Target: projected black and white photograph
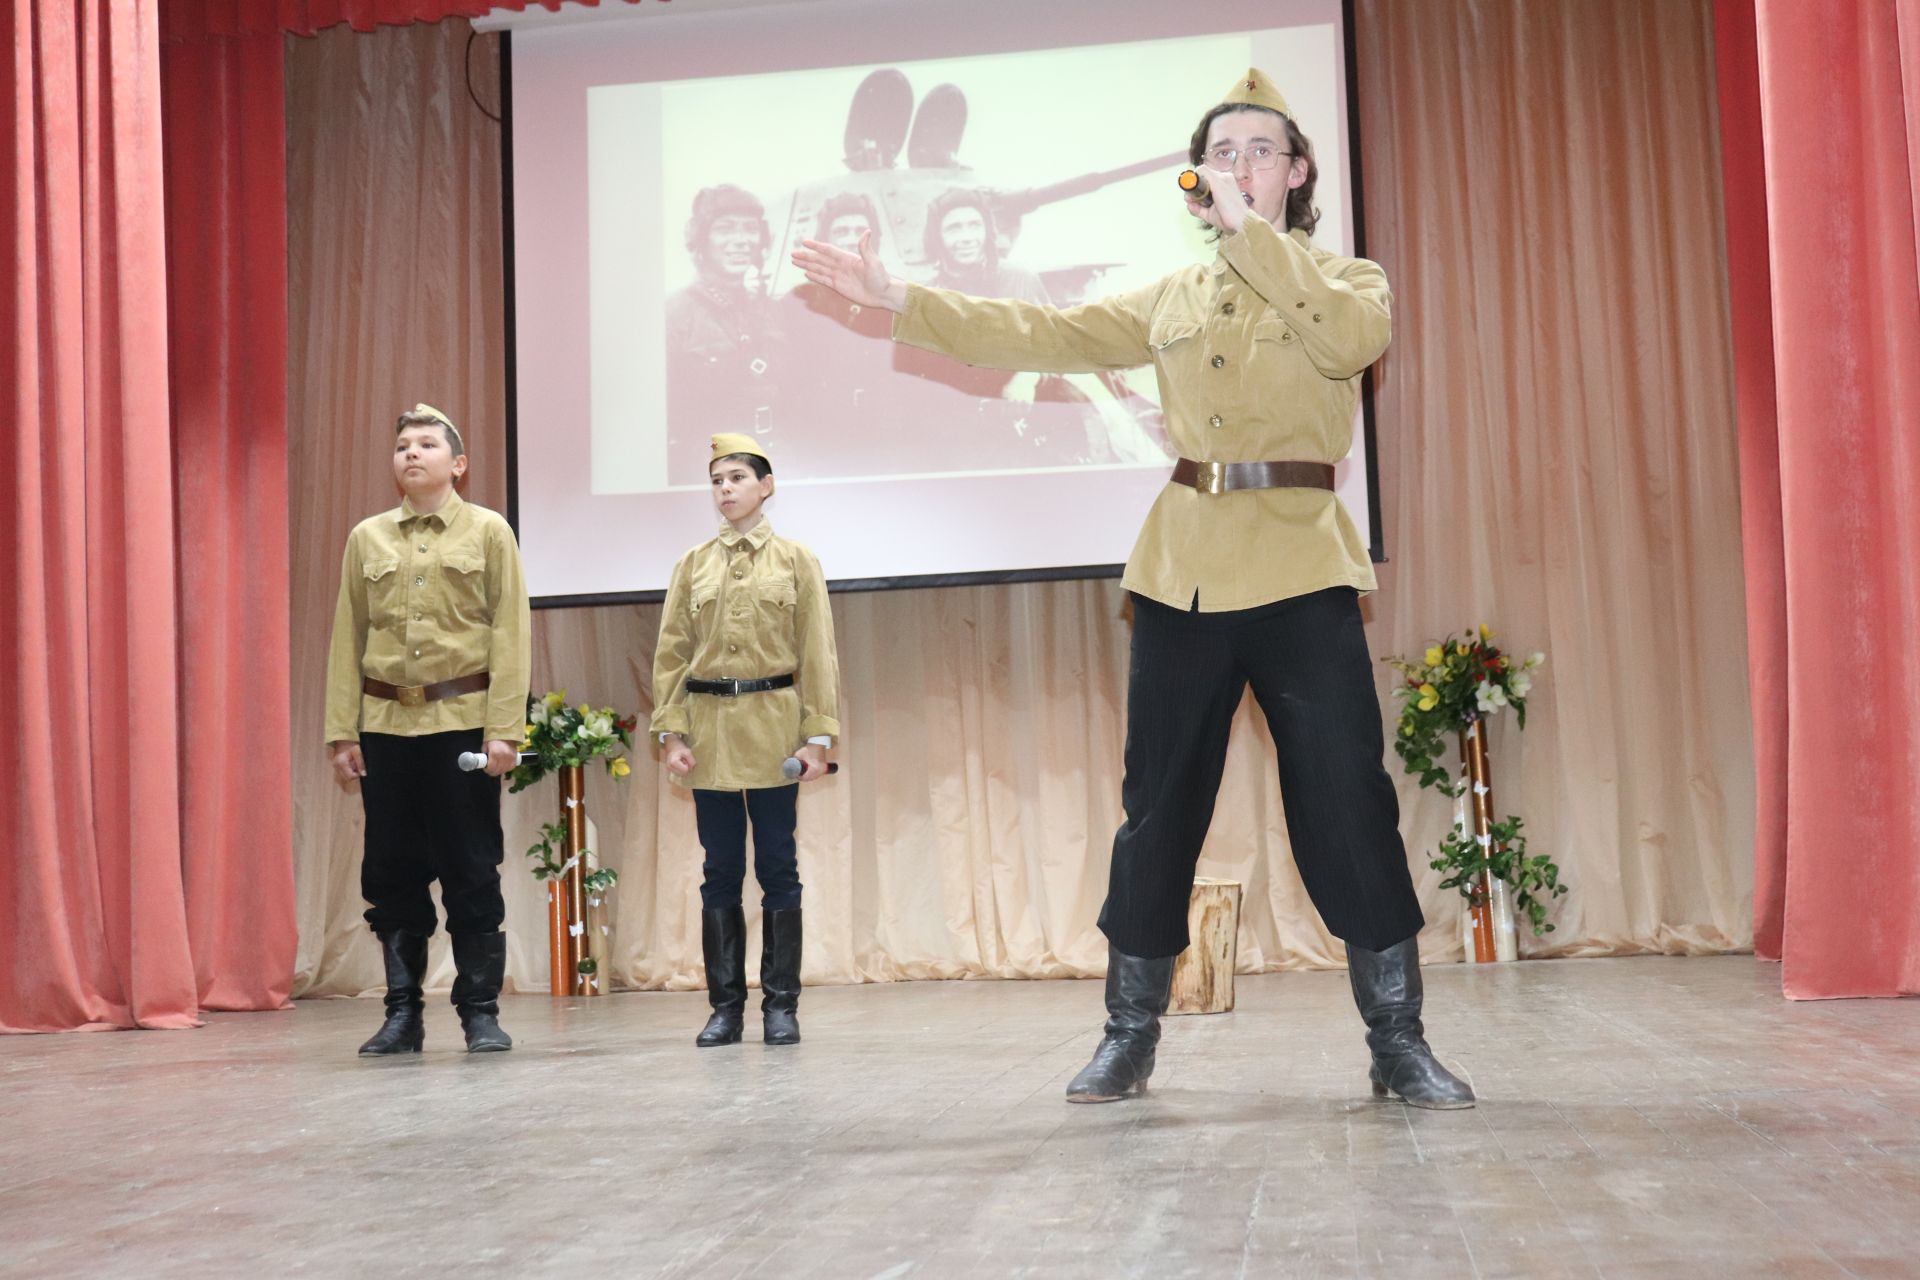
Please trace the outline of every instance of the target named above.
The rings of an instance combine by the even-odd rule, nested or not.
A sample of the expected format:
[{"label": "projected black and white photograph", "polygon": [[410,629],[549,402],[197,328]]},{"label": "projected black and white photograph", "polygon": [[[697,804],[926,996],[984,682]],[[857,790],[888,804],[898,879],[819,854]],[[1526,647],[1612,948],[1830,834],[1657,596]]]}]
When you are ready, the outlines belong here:
[{"label": "projected black and white photograph", "polygon": [[[1251,56],[1245,34],[992,56],[589,89],[590,185],[658,189],[660,206],[659,289],[625,287],[656,249],[626,214],[638,201],[623,194],[594,201],[615,220],[589,235],[595,285],[613,291],[609,314],[659,305],[664,324],[661,377],[635,380],[602,361],[595,372],[625,387],[596,405],[623,425],[596,424],[596,436],[619,438],[596,454],[596,480],[612,488],[705,487],[707,441],[714,429],[750,433],[781,454],[783,479],[832,481],[1106,467],[1168,466],[1171,458],[1152,376],[1125,372],[1042,374],[981,369],[891,343],[888,318],[851,310],[796,276],[785,256],[808,237],[856,247],[864,236],[901,277],[973,294],[1068,306],[1150,281],[1206,252],[1204,239],[1177,226],[1143,237],[1138,228],[1167,222],[1169,178],[1187,163],[1185,140],[1165,128],[1195,96],[1186,80],[1217,81],[1217,68]],[[636,136],[658,132],[660,170],[620,159]],[[615,332],[640,332],[644,325],[615,321]]]},{"label": "projected black and white photograph", "polygon": [[[707,502],[709,442],[718,431],[749,436],[776,458],[780,519],[820,525],[836,578],[897,580],[1119,565],[1176,459],[1147,345],[1136,367],[1057,372],[993,370],[894,340],[894,316],[809,282],[791,259],[806,240],[871,251],[901,281],[1064,309],[1134,291],[1219,257],[1208,229],[1186,211],[1177,183],[1201,104],[1247,66],[1269,67],[1318,150],[1316,244],[1334,253],[1354,252],[1339,6],[1316,1],[1226,8],[1208,17],[1220,28],[1117,41],[1053,13],[1033,12],[978,52],[959,13],[888,57],[795,16],[763,45],[720,52],[639,25],[547,33],[516,48],[515,228],[516,287],[519,526],[536,597],[658,592],[681,546],[665,531]],[[1337,492],[1358,529],[1369,526],[1363,422],[1358,411]],[[919,526],[913,539],[874,538],[871,531],[908,516]]]}]

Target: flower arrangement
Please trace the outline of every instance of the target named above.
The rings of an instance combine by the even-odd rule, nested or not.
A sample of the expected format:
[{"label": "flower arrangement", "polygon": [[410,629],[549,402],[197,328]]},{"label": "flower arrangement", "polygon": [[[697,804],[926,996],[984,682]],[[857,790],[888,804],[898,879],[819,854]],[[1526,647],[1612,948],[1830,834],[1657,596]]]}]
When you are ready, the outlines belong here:
[{"label": "flower arrangement", "polygon": [[[1511,706],[1523,731],[1533,673],[1546,659],[1538,651],[1518,663],[1494,643],[1494,632],[1483,623],[1461,639],[1450,635],[1426,649],[1418,662],[1394,656],[1385,660],[1404,677],[1395,694],[1401,704],[1394,745],[1409,774],[1416,775],[1422,788],[1434,788],[1457,800],[1466,794],[1470,779],[1441,763],[1447,734],[1458,734]],[[1515,907],[1525,912],[1536,935],[1556,928],[1546,919],[1549,901],[1569,891],[1558,880],[1559,866],[1545,855],[1527,856],[1521,818],[1514,814],[1490,824],[1485,832],[1471,831],[1461,808],[1430,867],[1444,874],[1440,888],[1456,890],[1472,904],[1484,900],[1484,885],[1498,879],[1511,887]]]},{"label": "flower arrangement", "polygon": [[1493,632],[1484,623],[1461,640],[1450,635],[1427,649],[1418,663],[1394,656],[1384,660],[1403,674],[1404,682],[1394,691],[1401,703],[1394,749],[1421,784],[1455,797],[1464,793],[1466,783],[1439,762],[1445,749],[1444,734],[1463,732],[1471,722],[1488,718],[1511,705],[1522,731],[1525,727],[1526,699],[1532,688],[1532,672],[1545,662],[1545,655],[1537,652],[1517,663],[1493,643]]},{"label": "flower arrangement", "polygon": [[537,752],[537,758],[520,765],[511,774],[510,792],[517,793],[562,767],[582,767],[597,757],[604,761],[608,774],[617,779],[628,777],[632,768],[623,753],[631,747],[637,717],[621,717],[611,708],[591,709],[585,702],[568,706],[565,690],[528,697],[525,735],[519,750]]},{"label": "flower arrangement", "polygon": [[1567,886],[1558,882],[1558,866],[1545,855],[1527,856],[1521,818],[1511,814],[1503,821],[1493,823],[1485,837],[1468,832],[1458,820],[1441,843],[1439,856],[1430,860],[1430,866],[1444,875],[1440,888],[1457,890],[1472,903],[1483,875],[1506,882],[1512,889],[1514,906],[1525,912],[1536,935],[1552,931],[1557,927],[1546,919],[1549,900],[1567,893]]},{"label": "flower arrangement", "polygon": [[[537,758],[519,766],[511,773],[511,792],[519,792],[559,768],[584,766],[595,758],[602,759],[609,775],[618,780],[629,776],[632,768],[622,752],[631,747],[631,734],[637,726],[637,717],[621,717],[611,708],[592,709],[585,703],[569,706],[564,689],[539,697],[529,696],[524,738],[519,750],[537,752]],[[570,866],[563,858],[567,828],[563,822],[543,823],[540,837],[525,854],[534,861],[533,876],[542,882],[564,875]],[[594,905],[615,885],[619,873],[599,865],[595,851],[584,848],[578,853],[584,871],[583,884]],[[583,961],[582,973],[592,973],[591,959]]]}]

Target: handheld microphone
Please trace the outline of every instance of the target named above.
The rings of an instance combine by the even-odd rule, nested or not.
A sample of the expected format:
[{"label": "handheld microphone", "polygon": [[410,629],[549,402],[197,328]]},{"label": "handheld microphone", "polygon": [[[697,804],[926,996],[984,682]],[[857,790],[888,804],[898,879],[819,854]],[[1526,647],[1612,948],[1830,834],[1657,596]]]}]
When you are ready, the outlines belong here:
[{"label": "handheld microphone", "polygon": [[[461,752],[458,758],[458,766],[463,771],[471,772],[485,768],[488,762],[488,756],[482,752]],[[516,766],[538,759],[538,753],[531,751],[517,752]]]},{"label": "handheld microphone", "polygon": [[1177,177],[1177,182],[1181,190],[1191,199],[1203,207],[1210,207],[1213,201],[1210,185],[1205,175],[1197,170],[1189,168],[1181,171]]},{"label": "handheld microphone", "polygon": [[[789,757],[782,762],[782,774],[789,779],[799,779],[804,771],[805,765],[796,757]],[[826,767],[827,774],[834,774],[838,772],[839,766],[837,762],[829,762]]]}]

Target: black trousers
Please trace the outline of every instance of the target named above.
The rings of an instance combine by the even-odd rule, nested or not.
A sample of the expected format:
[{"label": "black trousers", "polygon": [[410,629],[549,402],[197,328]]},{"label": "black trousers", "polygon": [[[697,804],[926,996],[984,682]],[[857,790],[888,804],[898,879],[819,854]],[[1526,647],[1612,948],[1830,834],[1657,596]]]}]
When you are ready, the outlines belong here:
[{"label": "black trousers", "polygon": [[703,908],[710,910],[741,906],[746,860],[746,839],[751,821],[755,874],[762,891],[762,908],[769,910],[790,910],[801,906],[802,887],[797,868],[796,830],[798,785],[738,791],[694,789],[697,831],[705,853],[701,891]]},{"label": "black trousers", "polygon": [[1187,917],[1193,874],[1212,816],[1234,714],[1249,684],[1275,743],[1288,835],[1305,888],[1331,933],[1368,950],[1382,950],[1417,933],[1423,921],[1398,828],[1397,794],[1383,763],[1384,733],[1356,591],[1336,587],[1253,609],[1220,613],[1185,612],[1134,595],[1123,801],[1126,819],[1114,840],[1108,896],[1098,923],[1115,948],[1140,959],[1175,956],[1189,944]]},{"label": "black trousers", "polygon": [[402,931],[431,937],[437,921],[428,886],[437,878],[451,935],[497,933],[505,917],[499,870],[504,850],[500,813],[501,781],[481,771],[461,772],[456,761],[460,753],[483,750],[483,731],[479,728],[413,737],[368,733],[360,739],[368,774],[360,782],[366,821],[361,882],[368,924],[377,932]]}]

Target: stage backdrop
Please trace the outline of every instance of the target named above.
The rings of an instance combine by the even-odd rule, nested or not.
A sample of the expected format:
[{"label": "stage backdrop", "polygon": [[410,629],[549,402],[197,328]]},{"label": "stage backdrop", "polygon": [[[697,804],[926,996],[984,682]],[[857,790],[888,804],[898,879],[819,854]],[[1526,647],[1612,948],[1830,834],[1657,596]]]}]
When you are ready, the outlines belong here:
[{"label": "stage backdrop", "polygon": [[[1443,632],[1486,620],[1516,647],[1549,652],[1525,736],[1506,718],[1494,730],[1497,795],[1573,885],[1540,952],[1579,955],[1738,950],[1750,942],[1752,813],[1737,494],[1708,2],[1519,0],[1465,6],[1360,0],[1359,88],[1370,248],[1396,286],[1396,341],[1379,370],[1385,516],[1393,557],[1369,606],[1375,653],[1412,652]],[[845,772],[802,798],[802,872],[808,886],[807,980],[1089,974],[1105,960],[1094,922],[1118,808],[1127,627],[1114,583],[1084,581],[837,596],[834,606],[847,682]],[[463,23],[364,34],[337,31],[288,47],[296,810],[302,924],[299,991],[361,993],[382,981],[357,894],[359,804],[331,783],[319,742],[322,662],[341,540],[353,520],[393,503],[385,456],[395,411],[422,398],[450,409],[474,445],[473,499],[500,506],[505,488],[498,128],[468,99]],[[602,849],[623,880],[611,899],[612,974],[618,985],[697,986],[697,854],[690,801],[666,788],[644,747],[631,780],[588,784]],[[1265,729],[1243,710],[1202,871],[1247,883],[1240,961],[1246,969],[1338,965],[1342,952],[1313,915],[1291,864]],[[536,686],[646,715],[657,607],[544,611],[536,617]],[[519,852],[556,803],[546,790],[507,800],[510,973],[517,986],[546,989],[544,914]],[[1430,923],[1421,948],[1430,961],[1458,956],[1457,899],[1438,891],[1424,856],[1448,824],[1450,804],[1403,784],[1404,826]],[[496,106],[491,41],[472,49],[473,94]],[[436,982],[451,976],[436,939]]]}]

